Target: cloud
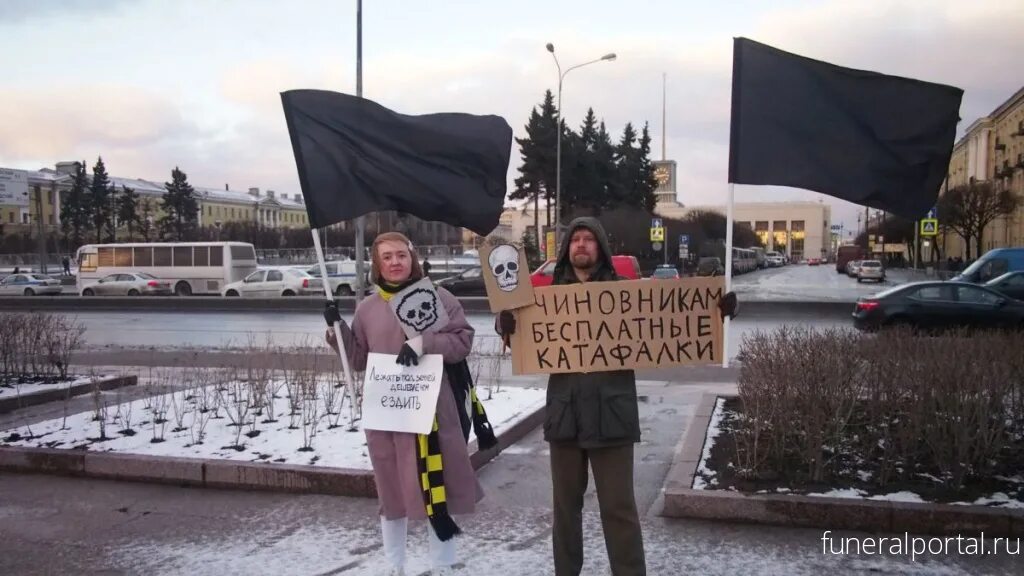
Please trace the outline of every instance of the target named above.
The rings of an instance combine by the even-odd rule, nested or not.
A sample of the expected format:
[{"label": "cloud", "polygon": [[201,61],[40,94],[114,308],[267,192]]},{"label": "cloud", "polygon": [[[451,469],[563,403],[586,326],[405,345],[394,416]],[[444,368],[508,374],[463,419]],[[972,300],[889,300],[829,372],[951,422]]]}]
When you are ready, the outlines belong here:
[{"label": "cloud", "polygon": [[16,24],[38,18],[47,18],[55,16],[93,16],[116,11],[126,5],[137,2],[137,0],[105,0],[101,1],[91,0],[3,0],[0,4],[0,25],[7,24]]},{"label": "cloud", "polygon": [[109,148],[144,147],[168,138],[184,137],[193,132],[191,125],[171,102],[159,94],[128,85],[99,85],[66,87],[59,91],[44,89],[7,90],[0,93],[0,109],[17,112],[8,115],[0,126],[0,156],[15,160],[26,158],[76,158],[87,152],[91,155]]},{"label": "cloud", "polygon": [[[591,106],[617,139],[624,124],[650,122],[655,155],[661,156],[661,74],[667,73],[668,156],[679,163],[679,198],[690,205],[725,202],[731,93],[732,37],[742,35],[796,53],[842,65],[951,84],[965,89],[961,129],[1000,104],[1020,87],[1019,55],[1024,52],[1024,37],[1016,33],[1024,24],[1024,2],[927,0],[848,2],[833,1],[777,8],[737,24],[726,22],[716,34],[650,34],[641,23],[623,26],[618,33],[591,34],[567,28],[513,26],[502,39],[473,46],[419,49],[394,37],[364,54],[365,97],[406,114],[452,111],[503,115],[520,137],[532,107],[540,103],[545,89],[557,90],[557,72],[544,43],[554,40],[563,68],[615,51],[619,60],[572,71],[564,82],[563,106],[567,122],[576,127]],[[58,160],[104,155],[117,175],[164,179],[174,165],[182,166],[196,185],[271,188],[287,194],[300,191],[278,93],[291,88],[322,88],[354,93],[354,60],[331,52],[298,61],[267,46],[247,60],[231,58],[231,67],[198,72],[180,92],[153,92],[119,85],[97,86],[64,85],[55,79],[49,88],[0,90],[0,110],[17,110],[0,128],[0,164],[36,162],[46,166]],[[0,3],[0,23],[55,12],[50,2]],[[816,194],[788,189],[739,187],[737,199],[817,198]],[[855,207],[832,199],[835,219],[855,218]],[[62,10],[83,10],[88,1],[59,4]],[[514,179],[520,156],[516,146],[509,174]],[[228,60],[215,53],[210,62]]]}]

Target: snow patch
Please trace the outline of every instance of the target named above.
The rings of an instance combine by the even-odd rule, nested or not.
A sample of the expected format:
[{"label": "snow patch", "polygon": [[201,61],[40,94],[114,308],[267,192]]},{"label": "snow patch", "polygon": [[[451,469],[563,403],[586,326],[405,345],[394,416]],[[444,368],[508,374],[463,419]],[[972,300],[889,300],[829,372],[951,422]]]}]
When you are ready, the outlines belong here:
[{"label": "snow patch", "polygon": [[[24,434],[28,431],[21,426],[0,432],[0,442],[4,445],[66,449],[80,447],[95,451],[257,462],[271,462],[371,470],[364,434],[360,431],[348,432],[347,411],[339,427],[329,429],[326,418],[321,421],[312,443],[313,451],[300,451],[304,443],[302,426],[289,429],[289,408],[287,399],[276,400],[274,407],[276,422],[266,423],[267,414],[255,417],[258,436],[248,437],[251,425],[245,425],[239,440],[244,447],[241,451],[231,447],[236,442],[237,430],[220,409],[221,418],[208,420],[203,444],[193,444],[192,421],[198,411],[193,410],[184,417],[183,430],[173,431],[176,426],[172,410],[168,407],[165,424],[156,424],[158,431],[162,425],[164,441],[153,443],[153,413],[147,409],[145,399],[108,407],[105,433],[109,440],[89,444],[89,440],[99,437],[99,425],[91,411],[68,416],[66,423],[60,418],[31,425],[34,438],[2,442],[15,431]],[[486,400],[487,393],[480,396],[496,433],[522,419],[545,402],[545,391],[540,389],[505,387]],[[131,410],[133,435],[127,436],[120,433],[121,425],[112,422],[120,407],[121,414]]]},{"label": "snow patch", "polygon": [[715,441],[721,432],[720,425],[724,417],[724,404],[725,400],[717,397],[715,406],[707,430],[701,459],[692,484],[692,489],[707,489],[708,486],[717,484],[716,474],[706,466],[710,458],[710,454]]}]

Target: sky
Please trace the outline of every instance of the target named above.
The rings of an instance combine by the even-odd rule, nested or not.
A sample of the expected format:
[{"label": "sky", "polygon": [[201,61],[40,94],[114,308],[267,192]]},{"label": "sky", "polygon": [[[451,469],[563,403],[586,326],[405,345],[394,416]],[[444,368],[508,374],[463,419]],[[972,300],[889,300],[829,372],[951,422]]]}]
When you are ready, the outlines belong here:
[{"label": "sky", "polygon": [[[1024,85],[1020,57],[1024,52],[1024,2],[1003,0],[701,1],[520,0],[513,2],[450,0],[364,0],[363,5],[363,96],[406,114],[455,111],[503,116],[521,137],[531,108],[540,102],[546,89],[557,89],[557,71],[545,44],[553,43],[563,68],[615,52],[619,58],[572,71],[564,80],[562,108],[567,122],[577,127],[589,106],[617,137],[626,123],[650,123],[655,157],[660,159],[662,139],[662,74],[667,77],[667,158],[678,161],[678,200],[691,206],[726,203],[732,38],[741,35],[795,53],[841,65],[953,85],[965,90],[960,131],[998,106]],[[314,88],[356,93],[356,0],[1,0],[0,11],[0,167],[38,169],[66,160],[84,159],[90,167],[100,155],[113,175],[166,181],[178,165],[196,186],[270,189],[287,194],[301,192],[278,94],[285,89]],[[776,187],[736,186],[736,201],[823,200],[833,205],[833,222],[855,230],[858,207],[812,192]],[[515,146],[509,171],[510,184],[521,161]]]}]

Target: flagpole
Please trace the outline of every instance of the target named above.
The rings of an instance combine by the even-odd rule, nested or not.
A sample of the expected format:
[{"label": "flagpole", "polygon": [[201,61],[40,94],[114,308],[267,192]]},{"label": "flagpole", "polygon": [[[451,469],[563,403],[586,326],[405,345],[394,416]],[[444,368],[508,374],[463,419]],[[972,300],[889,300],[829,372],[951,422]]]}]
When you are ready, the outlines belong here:
[{"label": "flagpole", "polygon": [[[355,406],[356,401],[351,371],[344,342],[342,338],[339,323],[335,322],[332,326],[338,347],[338,352],[342,365],[345,379],[346,391],[350,401],[350,430],[354,430],[356,417]],[[314,228],[311,230],[321,275],[321,280],[328,303],[334,302],[334,297],[329,283],[324,255],[319,237],[318,230]]]},{"label": "flagpole", "polygon": [[[727,222],[725,256],[725,293],[731,292],[732,268],[733,224],[734,208],[734,184],[729,182],[729,187],[727,207]],[[725,317],[723,327],[723,355],[722,364],[723,368],[728,368],[729,364],[729,343],[730,317]]]},{"label": "flagpole", "polygon": [[[366,221],[365,216],[360,216],[356,218],[355,245],[355,267],[356,271],[355,294],[356,306],[362,301],[365,288],[364,283],[366,276],[364,262],[365,238],[365,231]],[[362,75],[362,0],[357,0],[357,40],[356,85],[356,96],[362,98],[363,94]],[[380,233],[379,226],[375,233]]]}]

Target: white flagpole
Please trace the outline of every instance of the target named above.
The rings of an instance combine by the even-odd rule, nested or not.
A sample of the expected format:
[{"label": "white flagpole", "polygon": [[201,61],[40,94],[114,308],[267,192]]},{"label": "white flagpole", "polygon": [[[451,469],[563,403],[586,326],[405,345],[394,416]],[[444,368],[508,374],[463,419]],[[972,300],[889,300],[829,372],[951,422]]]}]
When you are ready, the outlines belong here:
[{"label": "white flagpole", "polygon": [[[725,256],[725,294],[731,290],[732,270],[733,223],[734,201],[734,184],[730,182],[729,187],[727,207],[727,222]],[[724,320],[723,331],[723,355],[722,364],[723,368],[728,368],[729,364],[729,342],[730,320],[727,316]]]},{"label": "white flagpole", "polygon": [[[356,398],[354,392],[354,385],[346,350],[341,334],[339,323],[335,322],[332,326],[338,347],[338,352],[342,364],[346,385],[346,391],[350,401],[350,430],[354,430],[356,417],[355,406]],[[328,279],[327,268],[318,232],[315,228],[311,230],[320,270],[323,287],[328,302],[332,302],[334,299]]]}]

